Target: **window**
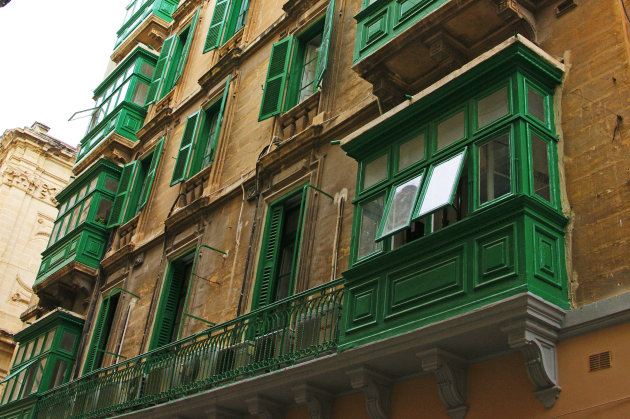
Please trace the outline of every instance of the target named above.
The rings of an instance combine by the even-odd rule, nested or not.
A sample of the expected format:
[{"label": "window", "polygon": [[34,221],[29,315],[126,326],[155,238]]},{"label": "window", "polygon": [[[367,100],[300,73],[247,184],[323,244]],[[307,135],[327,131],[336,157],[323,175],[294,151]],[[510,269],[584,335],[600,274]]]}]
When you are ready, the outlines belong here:
[{"label": "window", "polygon": [[112,324],[119,300],[120,292],[113,294],[103,298],[95,323],[91,341],[88,350],[82,374],[86,374],[101,367],[104,354],[111,331]]},{"label": "window", "polygon": [[253,300],[252,309],[258,308],[291,295],[294,290],[299,259],[300,247],[306,204],[306,187],[301,189],[271,204],[268,211],[262,240],[261,251]]},{"label": "window", "polygon": [[205,42],[203,52],[207,52],[223,44],[233,37],[235,33],[244,27],[249,6],[249,0],[217,0],[210,24],[209,30]]},{"label": "window", "polygon": [[162,98],[171,91],[178,81],[182,74],[191,45],[199,15],[200,9],[198,9],[189,25],[181,32],[166,39],[163,44],[153,75],[152,80],[147,93],[145,106],[153,102]]},{"label": "window", "polygon": [[272,46],[269,65],[260,109],[259,120],[263,120],[277,114],[286,111],[306,99],[319,88],[327,65],[327,60],[334,13],[334,0],[331,0],[328,6],[325,19],[317,23],[297,36],[290,36]]},{"label": "window", "polygon": [[180,145],[180,146],[172,177],[171,186],[193,176],[202,169],[210,165],[213,161],[220,132],[220,129],[229,87],[230,78],[228,78],[223,94],[222,99],[216,101],[204,110],[202,110],[188,117]]},{"label": "window", "polygon": [[148,201],[149,196],[157,170],[165,138],[164,136],[156,145],[153,151],[141,160],[134,161],[124,166],[122,172],[120,180],[110,212],[108,227],[112,227],[120,224],[124,224],[140,212],[143,207]]},{"label": "window", "polygon": [[155,319],[149,350],[160,347],[176,340],[184,311],[184,305],[189,282],[192,272],[194,253],[191,253],[170,263],[164,283],[160,300]]}]

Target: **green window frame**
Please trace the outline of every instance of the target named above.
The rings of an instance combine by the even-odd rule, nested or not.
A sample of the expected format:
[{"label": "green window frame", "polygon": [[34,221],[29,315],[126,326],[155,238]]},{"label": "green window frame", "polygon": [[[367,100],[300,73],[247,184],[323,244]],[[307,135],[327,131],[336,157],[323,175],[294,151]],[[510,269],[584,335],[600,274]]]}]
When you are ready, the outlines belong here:
[{"label": "green window frame", "polygon": [[[319,89],[327,66],[333,22],[335,2],[331,0],[327,8],[325,17],[298,35],[288,37],[276,43],[272,46],[267,74],[264,87],[259,116],[260,121],[290,109]],[[314,47],[317,51],[315,60],[313,55]]]},{"label": "green window frame", "polygon": [[222,97],[216,100],[204,109],[199,111],[188,117],[186,122],[170,185],[172,186],[185,180],[193,176],[213,162],[218,142],[229,89],[230,77],[228,76]]},{"label": "green window frame", "polygon": [[183,72],[192,43],[201,8],[198,8],[190,23],[181,32],[166,39],[163,44],[153,75],[151,83],[147,93],[145,106],[161,99],[172,90],[182,76]]},{"label": "green window frame", "polygon": [[239,31],[245,26],[247,16],[249,8],[249,0],[217,0],[213,13],[204,45],[203,53],[210,51],[225,43],[229,40]]},{"label": "green window frame", "polygon": [[264,306],[293,294],[295,289],[300,256],[301,243],[307,200],[308,185],[296,190],[273,202],[268,208],[261,244],[261,249],[252,302],[252,310]]},{"label": "green window frame", "polygon": [[102,362],[106,347],[109,339],[114,318],[120,298],[120,290],[103,298],[98,314],[95,321],[92,337],[90,342],[85,360],[82,374],[84,375],[98,369],[102,366]]},{"label": "green window frame", "polygon": [[151,152],[146,156],[140,160],[134,161],[123,166],[121,180],[117,189],[108,223],[108,227],[114,227],[127,222],[138,214],[148,201],[157,171],[163,148],[165,137],[162,137]]}]

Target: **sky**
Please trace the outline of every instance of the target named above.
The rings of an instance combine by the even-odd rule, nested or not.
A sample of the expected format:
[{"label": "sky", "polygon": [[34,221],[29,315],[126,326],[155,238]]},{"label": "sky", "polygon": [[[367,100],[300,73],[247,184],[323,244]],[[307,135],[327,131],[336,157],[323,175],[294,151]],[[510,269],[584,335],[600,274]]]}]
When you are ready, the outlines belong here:
[{"label": "sky", "polygon": [[89,117],[68,122],[71,115],[76,111],[94,107],[93,91],[103,79],[116,38],[116,32],[123,23],[125,7],[131,0],[13,0],[0,9],[0,136],[6,129],[30,127],[36,120],[52,128],[48,134],[75,147],[84,135]]}]

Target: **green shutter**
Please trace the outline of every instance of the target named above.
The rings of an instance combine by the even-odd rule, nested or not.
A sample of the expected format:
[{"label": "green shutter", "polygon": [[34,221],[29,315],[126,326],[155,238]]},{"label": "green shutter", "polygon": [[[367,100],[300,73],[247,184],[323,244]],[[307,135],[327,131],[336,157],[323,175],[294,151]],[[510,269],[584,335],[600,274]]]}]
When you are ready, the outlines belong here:
[{"label": "green shutter", "polygon": [[315,87],[320,87],[321,82],[327,65],[330,42],[334,15],[335,0],[331,0],[327,8],[327,9],[322,37],[322,39],[318,56],[317,71],[315,82]]},{"label": "green shutter", "polygon": [[170,185],[176,184],[182,181],[186,178],[187,173],[190,162],[190,158],[194,140],[200,124],[200,110],[194,114],[188,117],[180,145],[180,147],[173,172],[173,174]]},{"label": "green shutter", "polygon": [[185,265],[174,263],[170,267],[168,274],[165,281],[159,307],[156,316],[154,329],[151,340],[150,346],[150,350],[163,346],[171,342],[171,337],[174,330],[178,309],[179,302],[185,280]]},{"label": "green shutter", "polygon": [[125,207],[133,179],[136,173],[138,162],[134,161],[123,167],[121,176],[116,193],[111,212],[108,224],[108,227],[113,227],[118,225],[121,223]]},{"label": "green shutter", "polygon": [[86,358],[83,370],[83,375],[84,375],[94,370],[95,362],[97,358],[98,349],[101,345],[101,340],[104,330],[105,320],[108,314],[110,302],[110,298],[106,296],[103,300],[94,326],[94,330]]},{"label": "green shutter", "polygon": [[252,306],[252,310],[261,307],[271,302],[273,282],[276,275],[281,233],[283,224],[284,212],[284,207],[282,203],[277,205],[272,206],[269,210],[262,244],[255,291]]},{"label": "green shutter", "polygon": [[184,46],[182,52],[176,71],[174,79],[173,85],[175,85],[181,76],[183,72],[187,58],[191,45],[194,35],[200,11],[200,8],[198,8],[188,28],[188,35]]},{"label": "green shutter", "polygon": [[[211,137],[211,154],[208,158],[209,164],[211,164],[213,160],[216,147],[220,133],[221,123],[222,123],[223,115],[228,94],[230,81],[230,76],[228,76],[221,101],[220,107],[218,113],[216,125],[213,133],[210,133]],[[204,156],[204,161],[206,160],[206,156]]]},{"label": "green shutter", "polygon": [[203,52],[207,52],[217,47],[219,44],[227,16],[230,4],[230,0],[217,0],[214,10],[209,29],[205,42]]},{"label": "green shutter", "polygon": [[145,106],[155,101],[157,96],[166,71],[167,65],[170,59],[175,43],[175,36],[171,36],[164,41],[161,52],[155,67],[151,83],[146,97]]},{"label": "green shutter", "polygon": [[279,113],[281,109],[288,73],[293,36],[291,36],[273,45],[271,53],[267,76],[265,84],[259,118],[259,121],[275,115]]},{"label": "green shutter", "polygon": [[154,149],[149,169],[144,181],[142,189],[140,195],[136,212],[137,212],[147,203],[149,195],[157,169],[157,166],[159,162],[165,138],[164,136],[157,144]]}]

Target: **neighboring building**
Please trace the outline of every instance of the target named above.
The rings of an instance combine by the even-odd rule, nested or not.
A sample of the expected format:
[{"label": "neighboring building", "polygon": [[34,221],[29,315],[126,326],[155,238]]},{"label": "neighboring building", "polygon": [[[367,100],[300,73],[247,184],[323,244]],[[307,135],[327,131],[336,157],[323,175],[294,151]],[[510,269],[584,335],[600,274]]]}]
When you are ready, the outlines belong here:
[{"label": "neighboring building", "polygon": [[41,259],[40,254],[47,244],[57,212],[55,196],[67,185],[76,153],[74,148],[48,135],[49,127],[36,121],[30,128],[18,128],[5,131],[0,138],[0,297],[0,337],[0,378],[4,378],[8,374],[14,347],[12,336],[24,326],[19,317],[28,307],[32,297],[32,286],[39,268]]},{"label": "neighboring building", "polygon": [[2,399],[1,416],[70,417],[179,417],[350,418],[627,417],[630,413],[627,381],[630,316],[628,165],[629,21],[619,0],[474,0],[258,0],[134,0],[118,34],[110,72],[95,91],[97,107],[73,169],[76,179],[56,197],[61,208],[33,288],[41,301],[30,325],[15,335],[20,345]]}]

